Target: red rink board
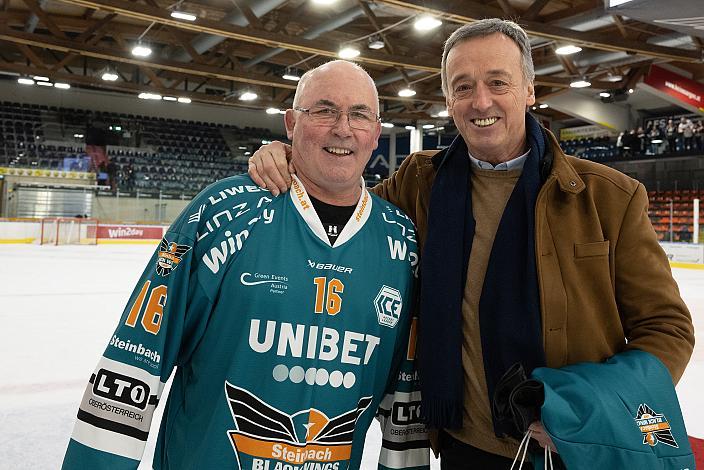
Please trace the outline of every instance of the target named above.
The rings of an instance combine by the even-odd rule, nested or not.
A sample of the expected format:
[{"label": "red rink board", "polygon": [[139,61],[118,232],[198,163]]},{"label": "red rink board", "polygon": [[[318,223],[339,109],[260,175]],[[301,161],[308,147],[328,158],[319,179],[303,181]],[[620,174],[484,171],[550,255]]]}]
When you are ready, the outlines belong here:
[{"label": "red rink board", "polygon": [[704,469],[704,440],[696,438],[689,436],[690,443],[694,453],[695,457],[696,468]]}]

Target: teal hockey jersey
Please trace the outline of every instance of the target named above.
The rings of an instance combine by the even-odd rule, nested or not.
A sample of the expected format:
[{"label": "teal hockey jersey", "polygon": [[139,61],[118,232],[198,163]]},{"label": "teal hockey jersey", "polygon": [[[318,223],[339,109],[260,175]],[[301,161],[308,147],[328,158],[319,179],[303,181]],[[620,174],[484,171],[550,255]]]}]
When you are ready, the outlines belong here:
[{"label": "teal hockey jersey", "polygon": [[275,197],[243,175],[220,180],[198,195],[171,226],[147,266],[86,389],[62,468],[135,469],[142,457],[152,417],[171,372],[176,369],[160,428],[153,465],[155,469],[337,470],[359,468],[366,432],[377,412],[384,434],[379,468],[429,468],[428,436],[418,417],[420,399],[413,365],[415,324],[411,316],[414,280],[418,259],[414,228],[409,218],[392,205],[363,190],[355,211],[332,247],[302,183],[295,178],[290,193]]},{"label": "teal hockey jersey", "polygon": [[[655,356],[645,351],[630,350],[615,355],[601,363],[579,363],[557,369],[537,367],[531,376],[544,384],[545,399],[541,409],[541,418],[546,431],[551,438],[566,467],[571,470],[587,470],[598,469],[621,470],[641,469],[656,470],[695,470],[695,462],[672,379],[665,365]],[[534,456],[534,468],[541,469],[548,468],[542,454]]]}]

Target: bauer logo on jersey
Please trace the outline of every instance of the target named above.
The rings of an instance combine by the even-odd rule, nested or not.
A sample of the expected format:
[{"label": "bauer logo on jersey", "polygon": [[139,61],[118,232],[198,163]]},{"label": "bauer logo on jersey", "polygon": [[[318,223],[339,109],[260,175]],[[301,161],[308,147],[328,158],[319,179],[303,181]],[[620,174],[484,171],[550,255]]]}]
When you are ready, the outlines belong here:
[{"label": "bauer logo on jersey", "polygon": [[181,245],[174,242],[170,242],[165,238],[163,238],[160,243],[156,271],[161,276],[167,276],[176,268],[177,268],[183,257],[191,248],[189,245]]},{"label": "bauer logo on jersey", "polygon": [[403,303],[400,292],[396,289],[384,285],[374,299],[374,304],[378,319],[380,325],[392,328],[396,326],[401,314]]},{"label": "bauer logo on jersey", "polygon": [[660,443],[669,446],[677,448],[679,447],[672,433],[671,427],[668,421],[664,415],[656,412],[646,404],[640,404],[636,414],[635,421],[643,436],[643,443],[653,447]]},{"label": "bauer logo on jersey", "polygon": [[225,393],[236,427],[228,432],[238,463],[238,468],[255,470],[300,469],[316,468],[332,470],[342,470],[347,468],[350,457],[355,425],[360,415],[365,411],[372,401],[372,397],[365,397],[359,400],[357,407],[332,418],[328,418],[322,411],[315,409],[308,409],[289,414],[272,406],[246,390],[225,382]]}]

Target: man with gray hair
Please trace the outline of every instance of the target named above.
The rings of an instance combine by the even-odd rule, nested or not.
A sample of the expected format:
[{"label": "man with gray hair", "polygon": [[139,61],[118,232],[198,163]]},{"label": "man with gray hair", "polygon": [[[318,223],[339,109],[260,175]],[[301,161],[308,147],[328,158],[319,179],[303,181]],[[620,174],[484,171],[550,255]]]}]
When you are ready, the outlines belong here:
[{"label": "man with gray hair", "polygon": [[[440,452],[442,469],[508,469],[519,447],[518,440],[529,429],[541,446],[555,450],[537,415],[525,415],[520,426],[506,410],[512,387],[538,367],[558,368],[582,362],[598,363],[627,350],[647,351],[663,362],[675,382],[679,379],[692,353],[694,338],[690,314],[680,296],[666,257],[658,243],[647,214],[647,195],[643,185],[619,172],[598,164],[564,155],[553,135],[526,111],[535,103],[534,74],[528,37],[516,23],[499,19],[487,19],[460,27],[446,41],[442,59],[442,86],[449,111],[461,135],[446,150],[416,152],[405,159],[397,172],[372,190],[401,208],[416,222],[421,259],[421,288],[418,357],[422,395],[422,414],[430,427],[441,431],[434,448]],[[260,148],[249,171],[255,181],[273,190],[286,190],[285,150],[280,143]]]}]

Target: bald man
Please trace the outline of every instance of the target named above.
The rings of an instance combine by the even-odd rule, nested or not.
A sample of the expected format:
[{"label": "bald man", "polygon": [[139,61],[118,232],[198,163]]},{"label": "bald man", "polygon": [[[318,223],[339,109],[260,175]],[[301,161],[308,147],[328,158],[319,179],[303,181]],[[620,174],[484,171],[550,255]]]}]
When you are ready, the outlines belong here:
[{"label": "bald man", "polygon": [[62,468],[137,468],[141,459],[153,414],[167,379],[176,370],[161,425],[153,465],[156,470],[177,468],[265,470],[317,468],[335,470],[360,469],[366,431],[377,412],[385,435],[379,468],[426,468],[429,457],[425,428],[418,421],[419,398],[414,370],[411,306],[417,259],[414,225],[399,209],[366,191],[361,175],[381,133],[377,94],[371,78],[358,65],[336,60],[306,73],[299,82],[293,108],[285,113],[285,125],[298,171],[290,193],[277,197],[255,185],[247,174],[224,179],[206,188],[173,223],[146,268],[85,391]]}]

